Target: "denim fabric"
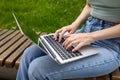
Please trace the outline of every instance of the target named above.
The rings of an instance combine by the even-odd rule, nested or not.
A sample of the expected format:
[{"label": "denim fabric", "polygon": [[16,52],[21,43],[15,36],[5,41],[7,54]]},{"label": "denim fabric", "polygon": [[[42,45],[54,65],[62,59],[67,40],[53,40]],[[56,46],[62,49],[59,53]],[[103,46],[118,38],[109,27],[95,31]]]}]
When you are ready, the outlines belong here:
[{"label": "denim fabric", "polygon": [[[91,45],[96,47],[99,51],[99,54],[89,57],[82,59],[69,63],[61,65],[56,63],[56,62],[47,55],[40,50],[36,45],[33,45],[28,48],[24,51],[18,72],[16,80],[59,80],[65,79],[80,78],[84,78],[101,76],[106,74],[110,73],[120,66],[120,46],[117,41],[119,41],[119,38],[116,39],[100,40],[93,43],[91,43]],[[76,31],[76,34],[80,32],[83,33],[83,32],[85,33],[99,30],[111,27],[117,24],[112,23],[108,22],[106,22],[102,20],[98,19],[95,18],[90,16],[86,22],[86,25],[80,30]]]}]

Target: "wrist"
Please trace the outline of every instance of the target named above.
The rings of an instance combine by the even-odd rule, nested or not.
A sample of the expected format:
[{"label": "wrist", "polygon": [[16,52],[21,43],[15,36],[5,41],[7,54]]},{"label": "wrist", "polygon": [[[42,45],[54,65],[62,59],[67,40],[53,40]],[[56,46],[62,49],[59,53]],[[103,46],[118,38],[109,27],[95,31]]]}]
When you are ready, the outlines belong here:
[{"label": "wrist", "polygon": [[90,34],[93,40],[95,41],[99,40],[96,33],[95,32],[91,32]]},{"label": "wrist", "polygon": [[95,32],[91,32],[91,37],[96,41],[101,39],[97,36],[100,36]]},{"label": "wrist", "polygon": [[75,22],[74,21],[71,25],[77,28],[78,28],[80,24]]}]

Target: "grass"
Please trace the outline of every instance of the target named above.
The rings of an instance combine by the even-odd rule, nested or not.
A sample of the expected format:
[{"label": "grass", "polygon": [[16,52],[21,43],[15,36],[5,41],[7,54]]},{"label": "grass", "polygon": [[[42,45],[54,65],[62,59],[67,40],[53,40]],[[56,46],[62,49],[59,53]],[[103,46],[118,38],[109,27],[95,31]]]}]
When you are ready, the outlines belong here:
[{"label": "grass", "polygon": [[1,0],[0,3],[0,28],[5,29],[17,29],[17,26],[11,13],[12,12],[14,12],[16,15],[19,22],[22,27],[26,27],[32,28],[37,31],[46,32],[53,32],[59,28],[66,25],[71,24],[77,17],[80,13],[84,5],[86,0]]}]

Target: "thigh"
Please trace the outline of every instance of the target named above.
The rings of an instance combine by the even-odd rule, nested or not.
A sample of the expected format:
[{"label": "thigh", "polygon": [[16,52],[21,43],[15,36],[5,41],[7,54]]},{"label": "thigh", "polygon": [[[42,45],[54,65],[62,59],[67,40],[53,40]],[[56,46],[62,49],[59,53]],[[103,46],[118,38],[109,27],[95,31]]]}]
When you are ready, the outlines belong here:
[{"label": "thigh", "polygon": [[46,55],[47,54],[42,51],[41,52],[40,48],[35,44],[31,46],[26,49],[23,54],[22,57],[26,59],[28,58],[29,59],[33,58],[34,59],[38,57]]},{"label": "thigh", "polygon": [[99,47],[97,47],[99,51],[99,54],[89,57],[82,59],[69,63],[61,65],[57,63],[52,59],[48,56],[46,56],[40,57],[34,60],[30,65],[29,72],[35,71],[35,73],[34,73],[39,80],[39,75],[41,75],[45,78],[46,77],[50,79],[48,80],[58,80],[74,78],[81,78],[94,77],[103,75],[107,74],[111,72],[117,68],[118,68],[119,65],[117,60],[116,57],[114,57],[111,53],[111,52],[114,53],[116,52],[109,50],[105,48]]}]

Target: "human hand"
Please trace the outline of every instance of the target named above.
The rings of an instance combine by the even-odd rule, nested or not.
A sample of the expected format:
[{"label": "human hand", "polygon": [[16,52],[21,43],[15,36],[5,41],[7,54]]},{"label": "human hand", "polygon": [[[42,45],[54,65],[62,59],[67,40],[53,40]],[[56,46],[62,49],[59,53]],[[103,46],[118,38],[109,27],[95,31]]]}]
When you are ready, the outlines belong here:
[{"label": "human hand", "polygon": [[95,41],[95,40],[91,33],[80,33],[76,34],[70,34],[66,36],[66,40],[64,41],[62,45],[67,49],[74,45],[75,45],[74,49],[72,51],[74,52],[78,50],[82,47],[86,45],[88,45],[93,42]]},{"label": "human hand", "polygon": [[[70,34],[74,33],[76,30],[78,28],[73,25],[67,25],[69,26],[62,27],[62,28],[57,30],[54,35],[54,39],[59,41],[60,42],[65,33],[68,32]],[[59,37],[58,38],[58,36],[59,36]]]}]

